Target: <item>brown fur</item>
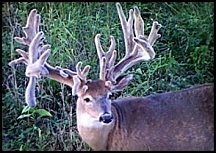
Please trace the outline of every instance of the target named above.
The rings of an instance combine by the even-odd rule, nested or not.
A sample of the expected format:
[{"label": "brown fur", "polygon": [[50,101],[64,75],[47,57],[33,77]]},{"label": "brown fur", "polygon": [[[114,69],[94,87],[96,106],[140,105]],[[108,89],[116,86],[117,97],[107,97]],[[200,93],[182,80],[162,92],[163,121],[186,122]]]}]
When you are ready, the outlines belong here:
[{"label": "brown fur", "polygon": [[112,108],[115,119],[115,126],[109,134],[109,140],[107,143],[107,150],[213,150],[214,148],[214,101],[214,97],[213,84],[208,84],[206,85],[196,86],[191,88],[179,91],[153,95],[141,98],[133,97],[118,99],[112,103]]},{"label": "brown fur", "polygon": [[94,96],[92,97],[102,96],[106,93],[107,93],[108,90],[105,86],[105,81],[101,80],[97,80],[95,81],[89,82],[86,84],[88,87],[88,89],[86,93],[89,93],[87,94]]}]

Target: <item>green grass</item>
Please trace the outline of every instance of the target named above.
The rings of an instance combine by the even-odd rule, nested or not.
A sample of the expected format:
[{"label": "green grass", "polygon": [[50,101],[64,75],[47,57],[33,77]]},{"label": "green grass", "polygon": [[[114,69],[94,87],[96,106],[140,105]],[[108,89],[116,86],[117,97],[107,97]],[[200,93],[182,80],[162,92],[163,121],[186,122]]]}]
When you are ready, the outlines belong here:
[{"label": "green grass", "polygon": [[[118,52],[118,60],[124,55],[124,45],[122,32],[114,3],[32,3],[23,2],[21,3],[2,3],[2,70],[3,74],[2,83],[2,113],[3,117],[2,146],[3,150],[92,150],[80,139],[76,126],[75,98],[71,96],[71,91],[64,86],[52,80],[42,78],[38,83],[37,105],[36,109],[45,109],[51,113],[53,117],[42,117],[38,115],[21,119],[17,119],[25,106],[24,97],[25,89],[28,79],[24,76],[25,66],[21,64],[13,68],[7,66],[8,62],[18,57],[15,51],[16,48],[25,48],[14,41],[13,37],[22,35],[21,27],[25,25],[26,21],[27,15],[31,9],[36,8],[42,16],[43,24],[43,28],[48,43],[52,45],[52,53],[48,61],[52,65],[58,65],[66,68],[82,60],[84,65],[89,64],[92,68],[90,72],[89,78],[93,79],[97,79],[99,70],[98,63],[94,41],[94,36],[98,33],[102,33],[102,44],[107,51],[109,44],[109,36],[113,35],[117,41],[116,49],[122,52]],[[213,71],[214,31],[213,13],[214,7],[213,2],[191,3],[151,3],[121,3],[125,13],[136,4],[139,8],[145,21],[145,33],[149,34],[152,22],[152,20],[156,20],[163,25],[159,32],[162,36],[154,47],[157,55],[154,60],[136,65],[127,72],[135,74],[132,82],[129,87],[117,95],[122,96],[143,96],[160,92],[173,91],[197,84],[208,83],[214,81]]]}]

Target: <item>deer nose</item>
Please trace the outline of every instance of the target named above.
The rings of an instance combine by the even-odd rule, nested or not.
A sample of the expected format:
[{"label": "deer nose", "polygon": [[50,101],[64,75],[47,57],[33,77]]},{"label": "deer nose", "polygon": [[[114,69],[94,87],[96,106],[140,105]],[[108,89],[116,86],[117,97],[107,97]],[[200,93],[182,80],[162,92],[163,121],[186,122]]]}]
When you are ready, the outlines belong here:
[{"label": "deer nose", "polygon": [[110,123],[112,121],[113,117],[111,113],[106,112],[99,117],[99,121],[105,123]]}]

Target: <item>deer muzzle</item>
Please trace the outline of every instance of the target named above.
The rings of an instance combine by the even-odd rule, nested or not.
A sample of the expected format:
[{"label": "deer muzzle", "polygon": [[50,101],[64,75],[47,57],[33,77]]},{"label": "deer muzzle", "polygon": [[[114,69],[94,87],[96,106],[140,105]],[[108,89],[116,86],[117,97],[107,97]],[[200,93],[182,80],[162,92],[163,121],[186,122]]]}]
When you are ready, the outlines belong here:
[{"label": "deer muzzle", "polygon": [[113,119],[113,117],[111,113],[106,112],[99,117],[99,121],[107,124],[108,123],[110,123]]}]

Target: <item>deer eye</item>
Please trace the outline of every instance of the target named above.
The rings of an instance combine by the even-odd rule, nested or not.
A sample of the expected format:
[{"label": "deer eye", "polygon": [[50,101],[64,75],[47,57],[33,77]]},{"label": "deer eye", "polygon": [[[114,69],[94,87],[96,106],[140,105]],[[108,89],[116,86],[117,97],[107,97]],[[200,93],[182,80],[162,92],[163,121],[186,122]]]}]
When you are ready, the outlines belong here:
[{"label": "deer eye", "polygon": [[88,103],[89,101],[90,103],[90,98],[84,98],[84,101]]}]

